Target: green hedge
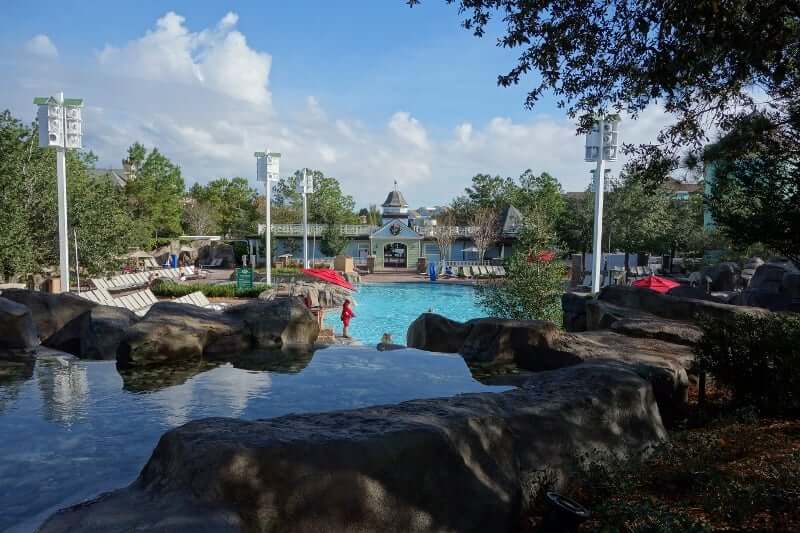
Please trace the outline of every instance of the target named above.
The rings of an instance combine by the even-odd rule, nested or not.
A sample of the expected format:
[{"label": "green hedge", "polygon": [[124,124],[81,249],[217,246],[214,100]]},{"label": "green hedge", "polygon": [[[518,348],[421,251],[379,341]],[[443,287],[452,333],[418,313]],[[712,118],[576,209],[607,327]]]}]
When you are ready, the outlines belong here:
[{"label": "green hedge", "polygon": [[701,324],[704,335],[697,348],[697,362],[700,368],[731,389],[738,403],[752,404],[769,413],[800,413],[800,315],[774,313],[764,316],[753,316],[744,313],[732,319],[708,319]]},{"label": "green hedge", "polygon": [[199,291],[208,297],[256,297],[271,286],[264,283],[255,283],[253,288],[237,290],[235,284],[231,283],[219,284],[193,283],[178,283],[171,281],[164,281],[155,285],[153,289],[153,293],[162,297],[180,297],[195,292]]}]

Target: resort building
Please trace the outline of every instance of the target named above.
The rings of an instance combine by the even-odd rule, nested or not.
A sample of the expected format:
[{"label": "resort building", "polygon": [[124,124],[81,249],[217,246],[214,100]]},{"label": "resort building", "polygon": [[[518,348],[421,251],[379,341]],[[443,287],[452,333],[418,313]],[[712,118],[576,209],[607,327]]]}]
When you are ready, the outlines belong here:
[{"label": "resort building", "polygon": [[[409,210],[407,202],[395,183],[394,189],[389,192],[382,206],[380,226],[366,224],[344,225],[339,228],[349,241],[343,254],[353,257],[356,264],[366,265],[369,257],[373,257],[375,271],[406,270],[417,270],[420,258],[437,263],[444,259],[451,263],[461,263],[476,264],[510,256],[522,226],[522,216],[516,208],[510,206],[503,210],[500,216],[501,229],[499,241],[481,258],[477,257],[477,249],[471,237],[474,228],[466,226],[455,228],[456,237],[451,248],[450,257],[442,258],[432,231],[436,224],[435,216],[443,209],[438,207]],[[303,224],[272,224],[273,244],[272,257],[302,257]],[[329,259],[321,251],[321,237],[326,226],[322,224],[309,224],[309,256],[312,263]],[[259,224],[258,235],[247,237],[253,251],[263,262],[264,226]]]}]

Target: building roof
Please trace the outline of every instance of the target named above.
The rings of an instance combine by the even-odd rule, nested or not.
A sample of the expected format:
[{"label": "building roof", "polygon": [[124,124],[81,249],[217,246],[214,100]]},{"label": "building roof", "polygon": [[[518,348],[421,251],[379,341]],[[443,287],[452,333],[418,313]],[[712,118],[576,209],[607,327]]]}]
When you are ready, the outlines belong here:
[{"label": "building roof", "polygon": [[500,221],[502,225],[502,234],[511,234],[518,233],[523,224],[523,217],[519,210],[510,205],[501,211],[500,217]]},{"label": "building roof", "polygon": [[674,192],[686,192],[693,193],[702,192],[702,186],[696,182],[683,180],[679,180],[674,178],[669,178],[665,183],[665,187],[670,190]]},{"label": "building roof", "polygon": [[127,173],[122,169],[90,169],[88,173],[96,179],[105,178],[110,179],[113,185],[120,187],[124,187],[127,181]]},{"label": "building roof", "polygon": [[385,201],[382,205],[382,207],[409,207],[405,199],[402,194],[397,190],[392,190],[388,195]]}]

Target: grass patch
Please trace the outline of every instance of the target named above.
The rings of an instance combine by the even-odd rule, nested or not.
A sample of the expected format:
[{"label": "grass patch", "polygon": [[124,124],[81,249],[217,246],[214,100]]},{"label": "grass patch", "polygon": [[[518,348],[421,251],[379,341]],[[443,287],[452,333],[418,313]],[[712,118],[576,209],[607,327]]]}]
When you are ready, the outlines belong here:
[{"label": "grass patch", "polygon": [[241,289],[237,290],[234,283],[215,284],[199,283],[177,283],[173,281],[162,281],[154,286],[153,292],[156,296],[173,298],[184,296],[191,293],[201,291],[206,297],[223,297],[232,298],[236,297],[251,298],[255,298],[262,292],[271,287],[265,283],[255,283],[253,287],[249,289]]}]

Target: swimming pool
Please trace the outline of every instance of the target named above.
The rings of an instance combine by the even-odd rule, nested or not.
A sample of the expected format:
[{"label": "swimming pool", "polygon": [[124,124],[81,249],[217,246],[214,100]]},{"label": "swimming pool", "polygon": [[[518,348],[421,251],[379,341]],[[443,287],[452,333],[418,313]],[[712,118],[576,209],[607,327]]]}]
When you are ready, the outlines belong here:
[{"label": "swimming pool", "polygon": [[30,532],[55,510],[94,497],[100,493],[125,486],[138,475],[163,432],[197,418],[217,416],[257,419],[296,413],[329,411],[400,402],[411,399],[449,396],[469,392],[499,391],[507,388],[484,386],[473,379],[461,356],[412,351],[380,353],[366,348],[334,347],[310,353],[256,353],[219,366],[197,363],[150,368],[135,374],[120,375],[113,361],[82,361],[69,356],[47,356],[38,359],[31,374],[0,383],[0,532]]},{"label": "swimming pool", "polygon": [[[457,321],[464,321],[488,315],[475,299],[475,290],[472,286],[438,283],[373,283],[361,285],[354,295],[357,305],[354,310],[356,314],[350,325],[350,335],[365,344],[370,345],[378,343],[384,333],[391,333],[394,343],[405,344],[407,328],[419,315],[429,310]],[[341,334],[342,325],[337,310],[328,310],[324,324],[334,329],[337,335]]]}]

